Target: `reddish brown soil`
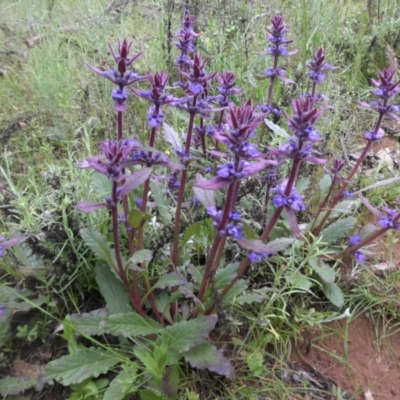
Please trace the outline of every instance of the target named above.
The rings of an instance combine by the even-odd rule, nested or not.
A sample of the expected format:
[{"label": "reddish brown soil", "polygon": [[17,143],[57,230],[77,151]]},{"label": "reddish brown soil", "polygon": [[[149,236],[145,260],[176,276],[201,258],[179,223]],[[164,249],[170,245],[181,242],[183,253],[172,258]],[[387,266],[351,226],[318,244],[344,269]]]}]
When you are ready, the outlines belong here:
[{"label": "reddish brown soil", "polygon": [[[349,324],[347,340],[346,342],[346,323],[342,321],[333,323],[323,331],[311,333],[312,348],[308,354],[304,354],[304,349],[299,349],[299,354],[293,354],[293,363],[301,363],[301,358],[321,374],[335,381],[340,388],[348,393],[353,399],[362,400],[370,398],[364,394],[370,389],[374,400],[391,400],[400,399],[400,329],[384,332],[375,326],[371,320],[364,315]],[[346,360],[345,342],[348,347]]]}]

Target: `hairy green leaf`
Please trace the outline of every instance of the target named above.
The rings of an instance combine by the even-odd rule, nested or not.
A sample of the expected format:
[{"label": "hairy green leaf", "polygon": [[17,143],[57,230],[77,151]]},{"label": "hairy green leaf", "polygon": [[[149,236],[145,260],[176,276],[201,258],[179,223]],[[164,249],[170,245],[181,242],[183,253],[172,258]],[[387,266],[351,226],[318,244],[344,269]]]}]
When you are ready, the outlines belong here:
[{"label": "hairy green leaf", "polygon": [[144,249],[143,249],[135,252],[131,258],[129,259],[128,263],[135,265],[140,264],[144,262],[148,262],[152,260],[152,256],[153,252],[152,250]]},{"label": "hairy green leaf", "polygon": [[56,360],[50,362],[46,367],[44,373],[47,381],[56,380],[65,386],[69,386],[73,384],[77,384],[89,378],[96,378],[100,375],[105,373],[114,366],[119,363],[119,359],[115,358],[115,355],[100,348],[94,348],[90,349],[81,349],[72,354],[64,356]]},{"label": "hairy green leaf", "polygon": [[153,196],[159,212],[160,217],[163,223],[164,224],[169,226],[171,223],[171,216],[170,209],[167,198],[160,183],[151,180],[150,184],[151,192]]},{"label": "hairy green leaf", "polygon": [[120,335],[129,337],[130,336],[134,337],[137,336],[144,336],[156,333],[162,330],[162,326],[157,322],[147,317],[143,317],[135,313],[128,313],[126,314],[115,314],[110,316],[106,319],[106,323],[104,328],[106,333],[118,336]]},{"label": "hairy green leaf", "polygon": [[185,231],[182,243],[182,247],[183,246],[189,241],[192,236],[197,236],[201,231],[201,229],[204,223],[203,221],[198,221],[188,227]]},{"label": "hairy green leaf", "polygon": [[35,388],[39,390],[42,385],[39,383],[38,379],[30,379],[22,377],[6,377],[0,380],[0,393],[4,399],[9,397],[7,396],[13,396],[18,395],[31,388]]},{"label": "hairy green leaf", "polygon": [[357,222],[357,218],[353,217],[346,217],[329,225],[328,227],[323,230],[321,234],[323,242],[329,244],[335,243],[338,240],[348,235],[354,228]]},{"label": "hairy green leaf", "polygon": [[106,307],[112,314],[125,313],[132,311],[129,296],[126,291],[122,282],[118,279],[113,271],[111,271],[110,267],[104,264],[99,264],[95,270],[95,277],[98,284],[100,292],[106,301]]},{"label": "hairy green leaf", "polygon": [[111,254],[111,250],[108,243],[106,236],[101,234],[101,233],[89,228],[80,228],[80,234],[83,239],[85,243],[95,254],[100,260],[106,261],[108,265],[115,267],[113,258]]},{"label": "hairy green leaf", "polygon": [[164,375],[162,379],[162,383],[161,387],[163,393],[170,397],[177,395],[179,387],[179,366],[178,364],[175,364],[168,366]]},{"label": "hairy green leaf", "polygon": [[332,304],[339,308],[343,306],[344,302],[344,295],[342,291],[338,285],[334,283],[331,283],[321,282],[322,288],[322,290],[326,297],[330,300]]},{"label": "hairy green leaf", "polygon": [[184,275],[180,273],[174,272],[170,272],[172,273],[165,274],[161,276],[159,280],[155,283],[154,288],[159,288],[164,289],[167,287],[179,286],[184,284],[188,282],[187,281]]},{"label": "hairy green leaf", "polygon": [[218,269],[214,279],[214,287],[217,289],[222,289],[232,282],[232,280],[236,277],[240,262],[235,262],[237,263],[228,264],[227,266]]},{"label": "hairy green leaf", "polygon": [[325,263],[321,261],[319,263],[317,262],[310,262],[310,264],[313,270],[320,278],[323,282],[328,283],[333,283],[335,280],[335,271],[330,266]]},{"label": "hairy green leaf", "polygon": [[195,319],[185,321],[181,321],[170,326],[169,326],[161,332],[162,338],[169,341],[170,345],[171,360],[178,360],[180,354],[188,351],[193,347],[198,345],[206,341],[210,332],[213,330],[217,322],[217,318],[214,314],[209,316],[201,316]]},{"label": "hairy green leaf", "polygon": [[109,386],[105,392],[102,400],[121,400],[125,399],[127,395],[135,392],[138,386],[135,383],[137,376],[137,364],[131,363],[123,370],[111,381]]},{"label": "hairy green leaf", "polygon": [[300,193],[304,192],[309,186],[311,181],[309,177],[302,177],[300,178],[299,178],[296,184],[297,191]]},{"label": "hairy green leaf", "polygon": [[193,368],[197,368],[201,370],[207,369],[220,375],[225,376],[232,376],[233,368],[229,360],[223,356],[222,350],[218,350],[215,346],[210,343],[206,342],[194,347],[189,351],[185,353],[184,357],[186,361],[190,363]]},{"label": "hairy green leaf", "polygon": [[329,174],[325,174],[321,179],[319,183],[320,190],[320,194],[321,196],[325,195],[328,191],[332,183],[332,179],[330,175]]},{"label": "hairy green leaf", "polygon": [[236,303],[240,305],[256,303],[262,303],[265,299],[267,294],[263,293],[251,292],[253,293],[246,293],[240,296],[236,297],[235,302]]},{"label": "hairy green leaf", "polygon": [[285,250],[292,244],[295,242],[295,239],[289,238],[278,238],[267,243],[267,245],[271,251],[269,252],[272,254]]}]

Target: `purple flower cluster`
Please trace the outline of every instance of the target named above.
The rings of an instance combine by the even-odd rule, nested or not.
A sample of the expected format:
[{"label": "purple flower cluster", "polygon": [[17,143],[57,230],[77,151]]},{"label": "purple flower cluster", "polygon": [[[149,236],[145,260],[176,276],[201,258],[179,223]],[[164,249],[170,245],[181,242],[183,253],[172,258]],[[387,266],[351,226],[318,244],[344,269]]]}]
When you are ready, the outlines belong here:
[{"label": "purple flower cluster", "polygon": [[277,207],[287,207],[297,212],[302,211],[306,209],[302,196],[301,196],[294,187],[288,197],[285,193],[287,181],[283,181],[285,182],[279,186],[277,186],[271,190],[274,195],[273,200],[273,204]]},{"label": "purple flower cluster", "polygon": [[93,66],[89,65],[90,68],[97,74],[109,80],[119,87],[112,91],[112,97],[114,101],[114,109],[119,112],[126,112],[126,102],[129,96],[129,92],[125,88],[138,81],[145,79],[147,77],[143,77],[136,73],[129,71],[130,67],[137,58],[141,56],[142,53],[138,53],[130,58],[129,54],[132,42],[128,43],[125,38],[122,42],[118,41],[118,51],[115,52],[109,43],[110,50],[116,64],[116,68],[112,70],[102,71]]},{"label": "purple flower cluster", "polygon": [[308,73],[309,79],[316,84],[321,84],[326,77],[326,71],[337,69],[325,61],[326,55],[321,47],[316,52],[312,60],[308,61],[307,66],[309,70]]},{"label": "purple flower cluster", "polygon": [[372,131],[366,131],[364,134],[364,138],[369,142],[380,140],[384,136],[385,132],[381,127],[382,118],[385,116],[395,120],[400,121],[400,117],[397,115],[400,111],[400,107],[397,105],[387,103],[391,98],[398,94],[400,81],[395,81],[396,70],[390,68],[386,68],[378,73],[379,80],[371,79],[371,83],[376,89],[371,93],[379,99],[369,102],[371,103],[364,102],[360,102],[361,106],[372,110],[379,113],[379,120],[374,130]]},{"label": "purple flower cluster", "polygon": [[266,40],[272,43],[272,47],[267,48],[267,54],[276,57],[281,56],[285,57],[289,55],[294,54],[294,52],[289,52],[287,45],[293,41],[288,39],[284,36],[289,30],[285,23],[283,16],[279,15],[275,15],[271,20],[272,28],[267,30]]},{"label": "purple flower cluster", "polygon": [[117,182],[124,180],[127,176],[122,174],[122,171],[124,164],[129,158],[133,150],[137,145],[138,143],[131,139],[113,140],[109,139],[100,143],[100,148],[103,153],[103,157],[91,157],[87,158],[88,167],[89,166],[104,175]]},{"label": "purple flower cluster", "polygon": [[244,236],[243,227],[239,223],[241,219],[240,213],[234,210],[230,211],[228,218],[228,222],[225,228],[221,229],[222,210],[217,211],[215,207],[207,207],[207,214],[211,217],[213,221],[212,223],[213,227],[217,229],[220,236],[232,237],[236,239],[242,239]]},{"label": "purple flower cluster", "polygon": [[[352,253],[355,256],[357,263],[362,264],[366,261],[365,260],[366,256],[365,255],[362,251],[358,250]],[[355,246],[361,242],[361,237],[357,235],[353,235],[355,236],[349,236],[349,247]]]},{"label": "purple flower cluster", "polygon": [[176,35],[179,39],[175,44],[181,52],[180,56],[178,56],[177,61],[178,68],[181,70],[187,70],[191,65],[191,57],[187,54],[195,52],[196,47],[194,41],[201,34],[194,32],[193,27],[197,21],[192,17],[188,8],[186,8],[185,15],[184,19],[182,23],[181,28]]},{"label": "purple flower cluster", "polygon": [[250,252],[247,256],[250,260],[252,262],[260,262],[265,258],[269,257],[270,255],[269,253],[261,252],[263,253]]},{"label": "purple flower cluster", "polygon": [[394,222],[393,220],[399,215],[399,211],[397,210],[384,207],[383,209],[385,213],[381,213],[379,220],[379,223],[382,228],[387,229],[393,229],[400,230],[400,222]]}]

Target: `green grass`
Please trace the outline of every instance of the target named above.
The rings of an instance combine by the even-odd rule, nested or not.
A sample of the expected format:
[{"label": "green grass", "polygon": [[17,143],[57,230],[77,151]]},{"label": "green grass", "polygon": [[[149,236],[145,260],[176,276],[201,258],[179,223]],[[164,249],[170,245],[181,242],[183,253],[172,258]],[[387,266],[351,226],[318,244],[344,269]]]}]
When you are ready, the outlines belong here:
[{"label": "green grass", "polygon": [[[97,146],[100,141],[115,135],[116,124],[110,96],[111,83],[94,75],[87,64],[109,68],[112,64],[107,43],[115,46],[117,38],[132,39],[134,52],[145,51],[133,66],[142,73],[171,68],[177,54],[175,47],[168,55],[168,41],[173,41],[184,8],[170,0],[129,2],[121,11],[103,12],[111,1],[79,0],[49,1],[3,0],[0,5],[0,70],[4,72],[0,79],[0,183],[8,183],[8,191],[0,196],[0,236],[21,230],[37,240],[36,247],[22,245],[12,257],[1,263],[3,283],[25,281],[27,275],[36,279],[42,290],[61,301],[58,318],[69,312],[81,312],[81,302],[97,290],[90,260],[78,233],[80,227],[97,225],[105,214],[97,213],[85,216],[75,211],[72,206],[82,199],[96,200],[92,173],[76,168],[77,161],[98,153]],[[274,100],[288,111],[291,99],[309,89],[304,76],[305,61],[320,45],[329,52],[329,62],[338,68],[322,87],[331,99],[332,110],[326,110],[318,125],[327,137],[322,154],[339,153],[357,141],[362,132],[371,125],[370,114],[359,109],[356,102],[369,93],[369,79],[387,63],[387,45],[399,55],[400,6],[391,0],[376,1],[368,11],[365,1],[293,0],[265,2],[261,1],[193,1],[193,7],[198,10],[198,22],[202,35],[197,45],[204,56],[211,56],[209,70],[229,70],[236,73],[245,94],[261,104],[265,100],[268,83],[257,79],[270,61],[255,53],[265,50],[265,26],[276,12],[283,13],[291,30],[289,35],[299,53],[287,62],[288,75],[298,83],[294,86],[279,85]],[[296,268],[288,263],[251,273],[266,275],[271,282],[271,294],[262,306],[234,306],[230,312],[229,333],[234,339],[226,345],[235,357],[237,380],[216,385],[212,376],[200,373],[188,374],[182,388],[187,399],[223,398],[228,399],[294,399],[299,393],[277,378],[277,371],[285,367],[294,340],[310,327],[322,325],[331,313],[324,311],[324,305],[313,308],[315,298],[304,290],[296,290],[284,276]],[[348,288],[346,295],[354,314],[368,313],[398,322],[399,314],[398,286],[399,272],[389,272],[380,277],[363,268],[359,271],[357,286]],[[132,95],[126,119],[127,130],[144,141],[148,134],[145,121],[147,105]],[[376,206],[394,203],[399,194],[398,184],[371,190],[371,202]],[[175,112],[167,111],[167,120],[179,133],[185,125]],[[202,242],[191,243],[189,249],[200,253],[210,245],[206,236]],[[26,42],[42,35],[43,39],[29,47]],[[390,244],[399,239],[393,234],[389,239],[388,251],[390,259]],[[179,79],[176,71],[171,71],[172,81]],[[104,221],[101,230],[107,234],[108,226]],[[278,125],[288,129],[282,119]],[[268,138],[269,142],[277,142],[278,138]],[[321,168],[315,176],[323,176]]]}]

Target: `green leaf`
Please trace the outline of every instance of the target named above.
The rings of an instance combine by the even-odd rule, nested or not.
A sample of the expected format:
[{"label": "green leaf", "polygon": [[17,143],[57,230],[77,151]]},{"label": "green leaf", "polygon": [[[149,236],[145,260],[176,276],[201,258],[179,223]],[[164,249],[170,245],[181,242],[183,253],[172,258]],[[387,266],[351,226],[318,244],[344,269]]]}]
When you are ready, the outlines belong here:
[{"label": "green leaf", "polygon": [[311,181],[309,177],[303,177],[299,178],[296,184],[296,188],[299,193],[301,193],[305,191],[309,186]]},{"label": "green leaf", "polygon": [[368,236],[377,231],[377,229],[375,225],[371,224],[368,224],[364,226],[359,233],[359,236],[363,239]]},{"label": "green leaf", "polygon": [[248,282],[245,280],[239,279],[223,298],[223,302],[228,304],[234,301],[237,297],[241,295],[247,290],[248,286]]},{"label": "green leaf", "polygon": [[39,389],[41,385],[37,379],[30,379],[23,377],[6,377],[0,380],[0,393],[4,399],[9,397],[7,396],[14,396],[23,393],[24,391],[34,387]]},{"label": "green leaf", "polygon": [[101,233],[96,231],[89,228],[80,228],[80,234],[83,239],[85,243],[95,254],[100,260],[106,261],[108,265],[115,267],[113,258],[111,254],[111,250],[108,243],[106,236],[101,234]]},{"label": "green leaf", "polygon": [[160,368],[163,368],[163,366],[160,366],[157,361],[150,352],[148,348],[136,346],[134,349],[134,353],[135,355],[141,362],[144,366],[146,371],[152,375],[153,377],[157,379],[157,378],[160,374]]},{"label": "green leaf", "polygon": [[144,262],[149,262],[153,259],[152,258],[153,251],[145,249],[143,249],[135,252],[128,262],[130,264],[136,265],[141,264]]},{"label": "green leaf", "polygon": [[138,386],[134,384],[137,379],[137,364],[131,363],[127,366],[111,381],[109,386],[104,394],[103,400],[121,400],[125,399],[127,395],[135,392]]},{"label": "green leaf", "polygon": [[344,304],[344,295],[342,291],[338,285],[334,283],[331,283],[321,282],[322,288],[322,290],[326,297],[330,300],[332,304],[339,308],[343,306]]},{"label": "green leaf", "polygon": [[165,289],[166,287],[170,287],[179,286],[184,284],[188,282],[187,281],[184,275],[180,273],[174,272],[170,272],[172,273],[165,274],[155,283],[154,288],[158,288]]},{"label": "green leaf", "polygon": [[285,250],[291,245],[295,242],[295,239],[289,238],[278,238],[267,243],[268,247],[273,250],[273,254],[271,251],[271,255],[281,251]]},{"label": "green leaf", "polygon": [[255,240],[256,239],[260,236],[257,234],[250,225],[243,221],[241,221],[241,225],[242,223],[244,233],[247,238]]},{"label": "green leaf", "polygon": [[262,303],[265,299],[267,294],[263,293],[259,293],[253,292],[251,293],[246,293],[240,296],[236,297],[235,301],[235,305],[236,303],[240,305],[256,303]]},{"label": "green leaf", "polygon": [[105,332],[117,336],[121,335],[127,337],[144,336],[152,334],[157,333],[162,330],[162,326],[155,321],[147,317],[143,317],[135,313],[129,313],[127,314],[115,314],[110,316],[105,320],[106,324],[104,328]]},{"label": "green leaf", "polygon": [[171,215],[170,208],[161,184],[155,181],[151,181],[150,184],[151,191],[154,198],[155,202],[158,211],[163,224],[167,225],[171,225]]},{"label": "green leaf", "polygon": [[320,260],[318,264],[318,261],[315,259],[311,260],[310,261],[310,265],[314,272],[317,273],[321,280],[326,283],[333,283],[335,280],[335,271],[330,266]]},{"label": "green leaf", "polygon": [[279,126],[275,124],[271,121],[267,119],[264,119],[264,121],[268,127],[270,129],[277,135],[286,140],[290,138],[291,134],[290,136],[284,129]]},{"label": "green leaf", "polygon": [[214,287],[217,289],[223,289],[232,282],[232,280],[236,277],[237,273],[240,264],[241,263],[237,262],[236,263],[228,264],[226,267],[218,269],[216,275],[214,279]]},{"label": "green leaf", "polygon": [[296,288],[307,291],[311,288],[312,284],[312,282],[305,276],[299,272],[293,272],[285,275],[285,279],[291,284],[293,288]]},{"label": "green leaf", "polygon": [[141,390],[139,393],[141,400],[164,400],[165,398],[165,396],[158,394],[153,391],[148,389],[143,389],[145,390]]},{"label": "green leaf", "polygon": [[204,222],[202,221],[198,221],[191,225],[185,230],[183,239],[182,243],[182,247],[183,246],[189,241],[191,237],[196,235],[197,236],[201,231],[201,229],[204,224]]},{"label": "green leaf", "polygon": [[342,219],[331,224],[321,232],[322,242],[329,244],[335,243],[338,240],[348,235],[354,228],[357,222],[357,218],[353,217],[347,217]]},{"label": "green leaf", "polygon": [[320,191],[320,195],[322,196],[326,194],[331,186],[332,182],[332,179],[330,175],[329,174],[325,174],[321,179],[319,183]]},{"label": "green leaf", "polygon": [[74,327],[72,328],[80,334],[83,334],[91,336],[96,335],[101,335],[106,333],[105,329],[107,317],[99,315],[94,316],[89,316],[75,319],[69,322]]},{"label": "green leaf", "polygon": [[185,321],[181,321],[170,326],[163,330],[161,334],[162,336],[161,340],[169,340],[170,346],[171,360],[179,360],[179,355],[190,350],[191,348],[200,344],[206,341],[210,332],[213,330],[217,322],[217,318],[214,314],[209,316],[201,316],[195,319]]},{"label": "green leaf", "polygon": [[173,148],[176,149],[182,148],[182,142],[179,134],[174,130],[175,129],[165,122],[162,125],[163,136],[168,143],[170,143]]},{"label": "green leaf", "polygon": [[132,209],[129,214],[128,219],[128,221],[133,228],[137,229],[143,221],[146,221],[151,219],[151,215],[147,214],[143,214],[140,210],[136,209]]},{"label": "green leaf", "polygon": [[163,393],[170,397],[177,395],[179,387],[179,364],[174,364],[168,367],[167,368],[166,372],[164,375],[162,379],[162,384],[161,388]]},{"label": "green leaf", "polygon": [[96,282],[98,283],[100,292],[106,301],[106,307],[112,314],[125,313],[132,311],[132,308],[130,304],[130,300],[129,296],[124,287],[123,283],[118,279],[113,271],[111,271],[110,267],[104,264],[99,264],[95,269],[95,274]]},{"label": "green leaf", "polygon": [[232,376],[233,368],[229,360],[223,356],[223,352],[210,343],[206,342],[192,348],[189,352],[184,355],[186,361],[190,364],[192,368],[197,368],[201,370],[207,369],[212,372],[216,373],[223,376]]},{"label": "green leaf", "polygon": [[356,200],[344,200],[336,205],[333,209],[332,214],[331,212],[330,219],[331,219],[344,216],[353,212],[356,205],[357,205],[358,201]]},{"label": "green leaf", "polygon": [[97,194],[103,198],[110,195],[112,187],[112,181],[106,176],[102,174],[98,173],[94,173],[92,176],[92,185],[95,189]]},{"label": "green leaf", "polygon": [[59,359],[50,362],[46,367],[44,373],[47,381],[55,380],[66,386],[79,383],[87,379],[92,377],[96,378],[100,375],[105,373],[121,361],[112,353],[100,348],[93,348],[91,349],[83,349],[79,350],[73,354],[64,356]]}]

